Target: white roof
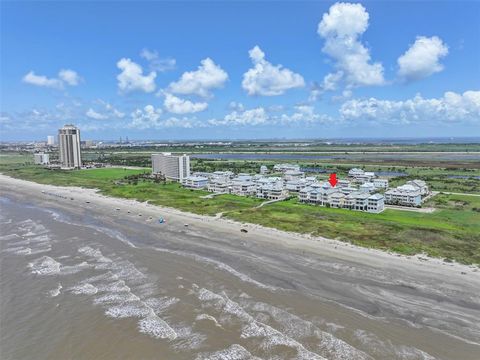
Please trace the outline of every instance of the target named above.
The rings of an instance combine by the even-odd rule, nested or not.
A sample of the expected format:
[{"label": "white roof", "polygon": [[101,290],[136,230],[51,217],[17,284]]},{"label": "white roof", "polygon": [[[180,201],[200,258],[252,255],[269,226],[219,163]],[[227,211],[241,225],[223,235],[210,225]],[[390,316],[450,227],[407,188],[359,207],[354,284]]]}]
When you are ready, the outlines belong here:
[{"label": "white roof", "polygon": [[400,191],[407,192],[413,192],[417,190],[418,189],[414,186],[410,184],[406,184],[398,187],[396,188]]},{"label": "white roof", "polygon": [[199,176],[188,176],[190,177],[186,177],[185,180],[198,181],[208,181],[209,179],[205,177]]}]

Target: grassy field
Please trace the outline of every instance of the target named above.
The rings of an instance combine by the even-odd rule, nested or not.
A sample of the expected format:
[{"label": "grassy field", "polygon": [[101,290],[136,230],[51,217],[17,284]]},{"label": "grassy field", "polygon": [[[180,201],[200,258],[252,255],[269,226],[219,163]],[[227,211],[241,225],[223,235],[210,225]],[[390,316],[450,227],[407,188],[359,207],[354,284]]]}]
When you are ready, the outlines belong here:
[{"label": "grassy field", "polygon": [[48,170],[41,167],[16,163],[11,159],[7,162],[0,161],[0,173],[40,183],[67,186],[78,186],[100,189],[103,194],[119,197],[135,199],[199,214],[213,215],[222,212],[226,217],[243,222],[253,223],[288,231],[314,234],[349,242],[362,246],[382,249],[410,255],[423,252],[433,256],[466,263],[480,264],[480,197],[440,194],[429,201],[428,206],[435,206],[438,210],[432,214],[392,210],[387,210],[380,214],[371,214],[340,209],[333,209],[302,204],[294,199],[257,208],[261,200],[230,195],[222,195],[209,199],[201,198],[208,192],[187,190],[174,183],[158,184],[148,180],[139,180],[136,184],[123,181],[125,176],[139,174],[145,171],[117,168],[110,168],[74,171]]},{"label": "grassy field", "polygon": [[380,214],[373,214],[301,204],[295,199],[273,204],[260,208],[247,211],[238,210],[227,214],[227,216],[240,221],[251,222],[288,231],[314,234],[349,242],[362,246],[389,250],[408,255],[424,252],[431,256],[457,260],[463,263],[473,263],[480,264],[480,197],[452,195],[445,195],[441,194],[432,200],[430,204],[440,208],[433,214],[393,210],[389,209]]},{"label": "grassy field", "polygon": [[253,198],[247,198],[230,195],[217,196],[212,199],[203,199],[202,196],[211,194],[205,191],[196,191],[185,189],[176,183],[158,184],[148,180],[140,180],[135,184],[122,181],[127,176],[151,172],[148,170],[138,170],[118,168],[104,168],[72,171],[64,170],[48,170],[42,167],[22,164],[6,163],[0,162],[0,172],[10,176],[40,183],[61,186],[76,186],[99,189],[103,194],[142,201],[148,201],[153,204],[167,206],[199,214],[214,215],[220,212],[250,208],[258,205],[263,201]]}]

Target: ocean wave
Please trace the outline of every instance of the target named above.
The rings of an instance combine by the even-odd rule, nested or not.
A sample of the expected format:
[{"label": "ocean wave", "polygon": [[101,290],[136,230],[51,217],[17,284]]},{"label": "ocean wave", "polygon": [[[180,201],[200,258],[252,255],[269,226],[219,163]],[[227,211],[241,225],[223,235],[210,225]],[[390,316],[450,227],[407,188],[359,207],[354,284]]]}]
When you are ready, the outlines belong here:
[{"label": "ocean wave", "polygon": [[151,315],[147,316],[139,321],[138,324],[139,331],[157,339],[162,339],[175,340],[177,336],[176,332],[163,320],[154,314],[149,314]]},{"label": "ocean wave", "polygon": [[49,291],[49,294],[51,297],[55,297],[59,295],[61,291],[62,287],[63,288],[61,284],[59,283],[57,287],[58,288],[53,289]]},{"label": "ocean wave", "polygon": [[75,286],[69,289],[73,294],[80,295],[93,295],[97,293],[98,291],[98,289],[94,286],[92,284],[86,283],[87,284],[83,284]]},{"label": "ocean wave", "polygon": [[243,347],[237,344],[233,344],[227,348],[213,352],[209,352],[200,354],[194,359],[197,360],[239,360],[260,360],[259,358],[252,356],[252,354]]}]

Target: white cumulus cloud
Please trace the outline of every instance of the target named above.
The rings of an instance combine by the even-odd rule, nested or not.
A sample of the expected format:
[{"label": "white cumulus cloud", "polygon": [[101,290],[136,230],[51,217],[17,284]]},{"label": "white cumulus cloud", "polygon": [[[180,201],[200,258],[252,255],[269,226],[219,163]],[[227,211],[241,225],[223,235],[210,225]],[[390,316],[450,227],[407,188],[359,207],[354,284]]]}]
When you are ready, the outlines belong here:
[{"label": "white cumulus cloud", "polygon": [[443,122],[469,122],[480,123],[480,91],[467,91],[462,94],[451,92],[446,92],[442,97],[426,99],[419,95],[404,101],[383,100],[374,98],[364,99],[353,99],[346,102],[340,107],[340,114],[343,119],[348,120],[370,120],[375,122],[394,123],[400,123],[425,122],[432,121],[436,123]]},{"label": "white cumulus cloud", "polygon": [[257,95],[272,96],[284,94],[287,90],[302,87],[306,84],[302,76],[280,65],[273,65],[269,62],[265,60],[265,54],[257,45],[249,51],[249,55],[253,63],[254,67],[248,70],[243,76],[242,87],[250,95]]},{"label": "white cumulus cloud", "polygon": [[220,66],[216,65],[212,59],[207,58],[202,60],[200,65],[197,70],[194,71],[184,72],[178,81],[169,84],[168,91],[172,93],[187,95],[196,95],[207,98],[211,96],[211,91],[214,89],[221,88],[228,79],[228,75]]},{"label": "white cumulus cloud", "polygon": [[58,78],[49,78],[44,75],[38,75],[31,71],[26,74],[22,79],[23,82],[33,85],[42,87],[46,87],[59,89],[63,89],[64,85],[75,86],[79,84],[81,80],[80,76],[78,75],[76,71],[68,69],[61,69],[58,74]]},{"label": "white cumulus cloud", "polygon": [[257,107],[252,109],[240,111],[234,111],[224,116],[224,118],[219,120],[215,119],[209,120],[209,125],[259,125],[267,123],[269,119],[269,115],[265,109],[261,107]]},{"label": "white cumulus cloud", "polygon": [[85,114],[88,117],[92,119],[99,120],[111,119],[115,118],[120,119],[124,118],[125,114],[119,110],[109,103],[101,99],[99,99],[94,102],[100,105],[104,108],[101,110],[94,110],[93,108],[89,108]]},{"label": "white cumulus cloud", "polygon": [[361,35],[367,30],[369,23],[369,15],[363,5],[350,3],[336,3],[330,7],[329,12],[324,14],[321,21],[318,26],[318,34],[326,40],[322,51],[331,57],[335,62],[336,72],[325,77],[324,82],[325,90],[336,89],[337,84],[340,80],[344,81],[347,87],[370,86],[385,84],[383,64],[376,62],[372,63],[369,49],[364,46],[360,40]]},{"label": "white cumulus cloud", "polygon": [[156,73],[155,71],[150,72],[148,75],[144,75],[142,67],[134,62],[128,58],[121,58],[117,63],[117,67],[122,71],[117,76],[119,90],[123,92],[136,91],[136,90],[143,91],[149,93],[154,91],[156,87],[155,83]]},{"label": "white cumulus cloud", "polygon": [[439,37],[435,36],[432,37],[418,36],[415,42],[404,54],[399,57],[397,61],[399,68],[398,73],[399,77],[408,81],[421,79],[443,70],[444,66],[440,63],[440,59],[448,54],[448,48]]},{"label": "white cumulus cloud", "polygon": [[108,119],[108,115],[104,114],[102,114],[96,111],[91,108],[89,108],[87,112],[84,114],[88,117],[97,120],[101,120]]},{"label": "white cumulus cloud", "polygon": [[71,86],[75,86],[79,84],[81,80],[81,79],[77,72],[73,70],[69,69],[61,69],[58,75],[60,79],[67,84]]},{"label": "white cumulus cloud", "polygon": [[189,100],[183,99],[180,98],[168,93],[165,93],[164,105],[167,110],[172,113],[179,114],[194,113],[199,112],[204,110],[208,107],[208,103],[204,102],[193,102]]},{"label": "white cumulus cloud", "polygon": [[156,108],[151,105],[147,105],[142,109],[137,109],[131,113],[132,122],[130,123],[130,127],[138,129],[144,129],[158,127],[160,124],[161,116],[163,112],[160,108]]},{"label": "white cumulus cloud", "polygon": [[152,51],[148,49],[143,49],[140,56],[148,61],[150,70],[155,71],[164,72],[175,69],[176,64],[176,60],[170,57],[164,58],[160,57],[157,51]]}]

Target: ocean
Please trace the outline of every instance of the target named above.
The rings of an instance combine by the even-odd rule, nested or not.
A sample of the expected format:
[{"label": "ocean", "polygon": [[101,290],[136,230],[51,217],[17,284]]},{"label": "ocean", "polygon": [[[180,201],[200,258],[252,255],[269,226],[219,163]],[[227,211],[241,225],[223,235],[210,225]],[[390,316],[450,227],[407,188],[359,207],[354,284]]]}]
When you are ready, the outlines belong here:
[{"label": "ocean", "polygon": [[426,284],[414,275],[356,264],[294,249],[273,248],[263,243],[241,239],[241,234],[233,236],[193,224],[187,228],[173,224],[163,227],[154,221],[132,215],[111,215],[96,204],[69,207],[24,196],[4,194],[0,199],[1,310],[0,345],[1,359],[337,359],[475,359],[479,353],[479,300],[474,291],[449,284]]}]

